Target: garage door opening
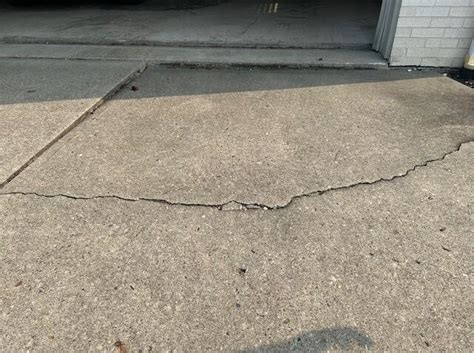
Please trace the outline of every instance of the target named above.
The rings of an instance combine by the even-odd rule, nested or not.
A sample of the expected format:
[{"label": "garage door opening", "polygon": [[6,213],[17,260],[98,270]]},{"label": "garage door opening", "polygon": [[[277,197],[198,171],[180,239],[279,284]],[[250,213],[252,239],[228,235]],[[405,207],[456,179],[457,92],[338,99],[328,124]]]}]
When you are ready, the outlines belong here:
[{"label": "garage door opening", "polygon": [[339,48],[370,49],[373,45],[382,5],[382,0],[222,0],[216,4],[209,3],[217,0],[202,0],[206,2],[198,4],[193,0],[149,0],[137,5],[118,5],[109,0],[108,4],[92,3],[66,7],[39,6],[17,8],[11,7],[0,13],[0,32],[3,40],[22,42],[42,42],[67,44],[111,44],[244,47],[271,48]]}]

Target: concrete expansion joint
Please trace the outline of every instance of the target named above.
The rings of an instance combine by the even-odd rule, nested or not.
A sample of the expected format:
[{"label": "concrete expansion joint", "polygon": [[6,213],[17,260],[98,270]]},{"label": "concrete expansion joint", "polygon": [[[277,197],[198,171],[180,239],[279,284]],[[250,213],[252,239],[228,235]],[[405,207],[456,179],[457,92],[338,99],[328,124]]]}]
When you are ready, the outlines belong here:
[{"label": "concrete expansion joint", "polygon": [[108,101],[117,94],[129,84],[142,75],[148,69],[148,64],[145,62],[112,88],[105,96],[101,98],[91,107],[82,114],[60,133],[35,154],[24,164],[12,174],[3,182],[0,183],[0,189],[4,188],[8,184],[27,168],[55,144],[63,138],[90,116],[92,115]]},{"label": "concrete expansion joint", "polygon": [[410,174],[433,163],[440,162],[449,156],[460,151],[463,146],[467,144],[474,143],[474,139],[459,143],[455,149],[447,152],[438,158],[431,159],[415,165],[404,172],[390,177],[385,177],[370,181],[362,181],[342,186],[334,187],[313,191],[292,196],[285,204],[277,205],[270,205],[258,203],[247,203],[233,200],[218,204],[206,203],[173,202],[165,199],[140,197],[133,198],[116,195],[77,196],[63,193],[50,194],[28,191],[29,192],[15,191],[0,193],[0,196],[12,196],[16,195],[27,196],[32,196],[44,198],[64,198],[74,200],[89,200],[112,199],[129,202],[152,202],[170,206],[177,206],[199,208],[212,208],[221,211],[238,211],[261,210],[267,211],[284,209],[289,207],[297,200],[302,198],[319,196],[327,193],[352,189],[360,186],[373,185],[385,182],[389,182],[406,177]]}]

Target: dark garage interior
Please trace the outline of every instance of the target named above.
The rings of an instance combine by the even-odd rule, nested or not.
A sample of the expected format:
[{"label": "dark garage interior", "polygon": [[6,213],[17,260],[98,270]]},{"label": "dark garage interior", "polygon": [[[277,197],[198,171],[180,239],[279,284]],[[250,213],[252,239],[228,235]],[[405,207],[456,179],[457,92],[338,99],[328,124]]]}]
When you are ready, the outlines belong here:
[{"label": "dark garage interior", "polygon": [[150,0],[135,4],[127,4],[111,0],[102,2],[80,1],[67,5],[57,1],[53,4],[44,2],[26,6],[13,6],[2,2],[0,16],[0,39],[5,43],[114,44],[244,47],[277,48],[338,48],[369,49],[373,41],[381,6],[381,0],[230,0],[211,3],[216,0],[205,0],[201,2],[185,0]]}]

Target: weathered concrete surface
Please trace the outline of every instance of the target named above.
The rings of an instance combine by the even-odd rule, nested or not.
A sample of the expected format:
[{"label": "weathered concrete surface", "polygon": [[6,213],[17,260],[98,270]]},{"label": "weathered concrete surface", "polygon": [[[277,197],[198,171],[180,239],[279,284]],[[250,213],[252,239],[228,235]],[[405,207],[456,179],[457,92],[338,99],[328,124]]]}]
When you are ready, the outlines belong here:
[{"label": "weathered concrete surface", "polygon": [[283,67],[287,66],[301,68],[309,67],[314,68],[375,69],[387,69],[388,65],[381,55],[371,50],[329,49],[303,49],[233,48],[211,47],[180,47],[158,46],[126,46],[120,45],[106,46],[102,45],[32,44],[0,44],[0,57],[15,58],[46,58],[92,60],[138,60],[154,63],[177,64],[210,65],[208,64],[225,65],[279,66]]},{"label": "weathered concrete surface", "polygon": [[86,113],[100,103],[102,99],[121,85],[143,65],[136,62],[113,62],[38,60],[27,60],[1,59],[0,65],[0,185],[21,168],[39,151],[65,131]]},{"label": "weathered concrete surface", "polygon": [[133,199],[145,198],[165,200],[172,203],[222,205],[232,201],[249,205],[257,204],[269,208],[282,207],[301,195],[404,174],[416,165],[421,165],[459,147],[460,142],[474,139],[474,93],[469,89],[445,77],[402,71],[280,71],[243,69],[237,70],[210,70],[151,67],[138,79],[131,84],[139,90],[125,89],[68,135],[67,141],[59,142],[7,186],[6,191],[33,192],[50,195],[63,194],[81,197],[112,195]]},{"label": "weathered concrete surface", "polygon": [[[73,351],[94,350],[118,351],[114,344],[132,351],[204,351],[273,350],[325,351],[332,348],[368,348],[378,351],[471,351],[473,346],[472,269],[473,192],[474,176],[474,143],[467,143],[440,161],[418,168],[404,177],[327,193],[315,197],[300,199],[287,208],[270,211],[223,212],[212,208],[175,206],[143,201],[121,201],[113,199],[87,200],[15,195],[0,197],[0,293],[2,312],[0,343],[3,350]],[[442,99],[432,99],[434,112],[441,110]],[[444,90],[443,81],[435,80],[437,89]],[[412,81],[413,89],[421,89],[420,84]],[[438,129],[449,132],[440,122]],[[444,121],[452,122],[454,118],[448,115]]]},{"label": "weathered concrete surface", "polygon": [[163,1],[148,1],[141,6],[114,8],[101,8],[97,6],[22,9],[0,8],[0,41],[14,43],[109,44],[182,45],[256,47],[297,47],[324,48],[343,47],[370,48],[374,36],[380,10],[379,1],[367,0],[350,1],[340,0],[299,1],[295,2],[256,0],[239,0],[223,1],[220,5],[180,10],[163,9]]}]

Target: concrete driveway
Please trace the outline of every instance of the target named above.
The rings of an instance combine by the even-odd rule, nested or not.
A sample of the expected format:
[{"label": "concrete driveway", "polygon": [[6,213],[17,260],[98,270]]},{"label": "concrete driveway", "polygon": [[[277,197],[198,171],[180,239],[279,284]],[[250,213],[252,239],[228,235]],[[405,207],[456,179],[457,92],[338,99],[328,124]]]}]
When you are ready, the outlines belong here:
[{"label": "concrete driveway", "polygon": [[474,94],[471,89],[433,72],[330,70],[214,69],[172,67],[126,62],[1,59],[0,64],[1,181],[0,200],[0,301],[2,308],[0,343],[5,351],[223,351],[266,352],[349,350],[400,351],[469,351],[473,348],[472,265],[474,159]]}]

